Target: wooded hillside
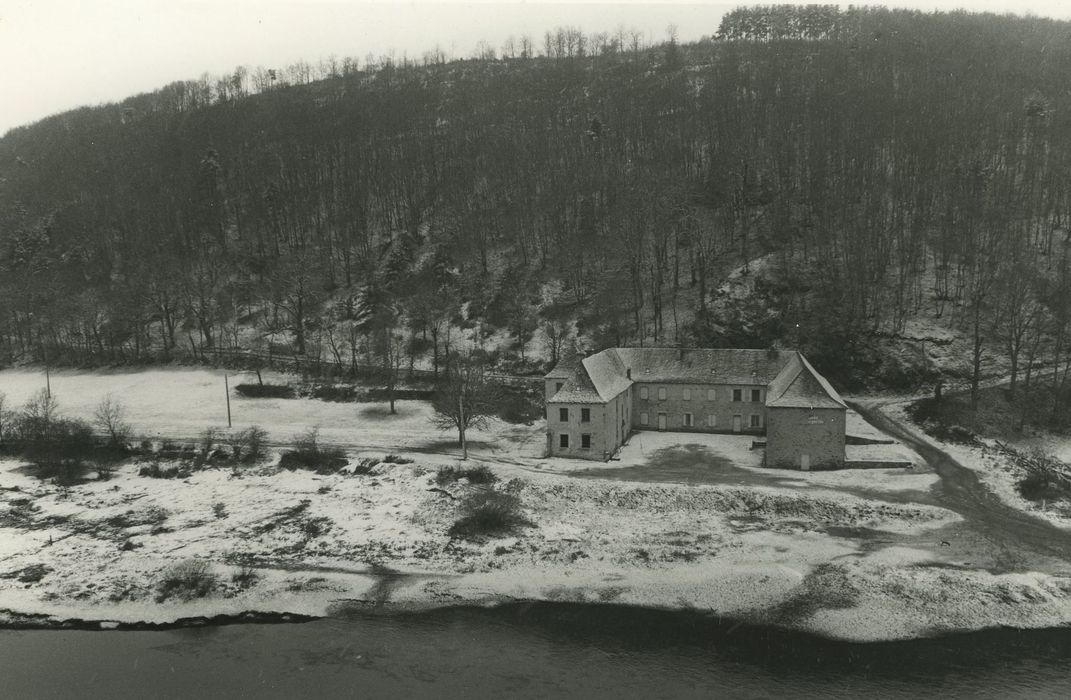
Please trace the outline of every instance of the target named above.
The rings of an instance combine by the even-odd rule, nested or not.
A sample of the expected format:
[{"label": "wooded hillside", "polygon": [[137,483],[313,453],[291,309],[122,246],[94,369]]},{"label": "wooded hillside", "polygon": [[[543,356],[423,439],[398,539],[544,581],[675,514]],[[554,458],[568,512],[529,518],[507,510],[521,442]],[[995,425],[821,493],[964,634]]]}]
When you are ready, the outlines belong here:
[{"label": "wooded hillside", "polygon": [[[463,61],[341,63],[316,80],[308,70],[236,71],[233,76],[180,83],[117,104],[68,112],[7,133],[0,148],[0,361],[114,362],[210,355],[213,348],[281,344],[344,366],[367,358],[395,365],[443,355],[452,328],[477,322],[526,342],[541,328],[555,350],[573,321],[590,350],[617,344],[799,345],[828,373],[849,380],[858,344],[872,334],[894,335],[924,306],[973,339],[976,371],[987,339],[997,339],[1014,364],[1043,346],[1048,356],[1071,366],[1071,279],[1067,223],[1071,177],[1071,23],[1009,16],[779,6],[736,9],[701,43],[652,46],[565,30]],[[777,271],[760,311],[712,305],[726,272],[773,252]]]}]

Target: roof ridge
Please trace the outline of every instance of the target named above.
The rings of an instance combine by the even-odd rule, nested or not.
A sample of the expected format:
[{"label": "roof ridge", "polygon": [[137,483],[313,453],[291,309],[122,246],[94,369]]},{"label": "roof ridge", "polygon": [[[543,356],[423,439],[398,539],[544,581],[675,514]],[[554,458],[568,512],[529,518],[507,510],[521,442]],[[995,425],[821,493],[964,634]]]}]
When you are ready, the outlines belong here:
[{"label": "roof ridge", "polygon": [[805,357],[799,351],[795,351],[801,361],[803,366],[808,372],[818,383],[823,391],[826,393],[827,397],[844,407],[847,408],[846,404],[829,382],[819,373],[813,367]]}]

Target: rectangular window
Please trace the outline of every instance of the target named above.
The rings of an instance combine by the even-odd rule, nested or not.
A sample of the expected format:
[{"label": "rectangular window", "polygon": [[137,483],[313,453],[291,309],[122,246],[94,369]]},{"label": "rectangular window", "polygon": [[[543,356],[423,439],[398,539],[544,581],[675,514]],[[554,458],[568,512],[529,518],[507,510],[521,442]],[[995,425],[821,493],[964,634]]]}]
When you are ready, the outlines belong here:
[{"label": "rectangular window", "polygon": [[665,400],[667,395],[666,392],[666,388],[664,387],[659,387],[658,390],[658,399],[661,400]]},{"label": "rectangular window", "polygon": [[581,422],[590,422],[591,418],[590,413],[590,408],[581,408]]},{"label": "rectangular window", "polygon": [[707,400],[710,401],[715,401],[716,399],[716,393],[715,389],[708,389],[707,392]]},{"label": "rectangular window", "polygon": [[560,448],[569,448],[569,434],[560,434]]},{"label": "rectangular window", "polygon": [[568,422],[569,418],[569,408],[559,408],[559,420],[562,422]]},{"label": "rectangular window", "polygon": [[694,423],[693,422],[693,414],[689,413],[684,413],[684,427],[693,427]]},{"label": "rectangular window", "polygon": [[732,402],[742,402],[742,389],[732,389]]},{"label": "rectangular window", "polygon": [[649,422],[649,417],[647,412],[641,412],[640,417],[640,424],[646,426]]},{"label": "rectangular window", "polygon": [[761,416],[757,414],[752,414],[749,418],[749,427],[754,428],[761,428]]},{"label": "rectangular window", "polygon": [[648,387],[644,386],[643,386],[641,387],[640,388],[640,398],[644,400],[648,399],[649,396],[648,391]]},{"label": "rectangular window", "polygon": [[556,386],[555,390],[556,392],[561,390],[563,386],[563,382],[556,382]]},{"label": "rectangular window", "polygon": [[713,414],[709,414],[707,417],[707,427],[712,428],[716,427],[716,416]]},{"label": "rectangular window", "polygon": [[590,449],[591,445],[591,434],[581,434],[581,448]]},{"label": "rectangular window", "polygon": [[761,402],[761,389],[751,389],[751,402]]},{"label": "rectangular window", "polygon": [[683,400],[690,400],[691,398],[691,392],[690,388],[684,388],[683,391]]}]

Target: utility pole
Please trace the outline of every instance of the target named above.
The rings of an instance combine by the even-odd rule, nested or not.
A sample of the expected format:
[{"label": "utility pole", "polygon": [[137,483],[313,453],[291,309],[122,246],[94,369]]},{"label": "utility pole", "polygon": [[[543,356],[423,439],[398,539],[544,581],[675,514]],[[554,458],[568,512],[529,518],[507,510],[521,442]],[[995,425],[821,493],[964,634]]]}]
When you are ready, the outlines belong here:
[{"label": "utility pole", "polygon": [[224,376],[225,386],[226,404],[227,408],[228,428],[232,428],[231,410],[229,398],[229,386],[228,377],[226,373]]},{"label": "utility pole", "polygon": [[50,374],[48,356],[48,350],[47,345],[43,344],[43,354],[45,367],[46,381],[46,395],[49,400],[51,399]]},{"label": "utility pole", "polygon": [[467,461],[467,444],[465,432],[465,421],[463,403],[464,386],[462,383],[458,394],[459,412],[459,420],[461,444],[463,454],[462,461]]}]

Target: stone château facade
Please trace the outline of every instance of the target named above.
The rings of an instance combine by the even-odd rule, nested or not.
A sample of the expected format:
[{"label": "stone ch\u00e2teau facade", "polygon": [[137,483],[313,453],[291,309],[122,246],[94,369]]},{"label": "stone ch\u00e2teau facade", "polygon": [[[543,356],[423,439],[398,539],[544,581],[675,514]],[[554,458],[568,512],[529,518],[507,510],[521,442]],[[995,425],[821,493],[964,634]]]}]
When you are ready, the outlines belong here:
[{"label": "stone ch\u00e2teau facade", "polygon": [[611,348],[585,358],[562,361],[545,376],[548,451],[550,455],[608,460],[635,430],[750,434],[766,436],[766,465],[807,470],[838,467],[844,465],[846,407],[839,395],[799,352],[774,350],[648,348]]}]

